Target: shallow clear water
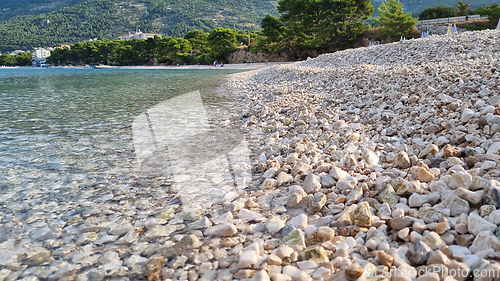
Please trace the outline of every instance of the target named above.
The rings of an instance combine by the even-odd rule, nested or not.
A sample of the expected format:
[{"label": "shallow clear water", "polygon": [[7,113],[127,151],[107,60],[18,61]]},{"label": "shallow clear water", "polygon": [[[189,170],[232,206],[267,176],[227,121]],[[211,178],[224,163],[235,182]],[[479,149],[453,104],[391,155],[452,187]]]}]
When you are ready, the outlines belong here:
[{"label": "shallow clear water", "polygon": [[[249,151],[245,137],[237,130],[232,130],[229,123],[238,119],[239,104],[232,94],[218,86],[232,70],[133,70],[49,69],[0,69],[0,275],[12,280],[34,276],[41,280],[57,280],[62,276],[72,275],[70,280],[95,280],[95,276],[108,277],[122,277],[126,280],[144,279],[144,263],[122,263],[132,255],[130,261],[147,259],[162,251],[172,232],[185,229],[184,219],[192,221],[214,204],[225,204],[243,192],[251,178]],[[107,251],[124,253],[120,260],[102,264],[97,259]]]},{"label": "shallow clear water", "polygon": [[222,82],[224,76],[235,71],[223,70],[128,70],[54,69],[0,69],[0,190],[33,183],[39,188],[44,189],[57,182],[72,181],[71,177],[83,176],[89,173],[122,176],[134,165],[134,149],[132,143],[132,125],[133,119],[151,107],[174,96],[197,90],[201,90],[204,101],[217,103],[217,96],[212,90]]}]

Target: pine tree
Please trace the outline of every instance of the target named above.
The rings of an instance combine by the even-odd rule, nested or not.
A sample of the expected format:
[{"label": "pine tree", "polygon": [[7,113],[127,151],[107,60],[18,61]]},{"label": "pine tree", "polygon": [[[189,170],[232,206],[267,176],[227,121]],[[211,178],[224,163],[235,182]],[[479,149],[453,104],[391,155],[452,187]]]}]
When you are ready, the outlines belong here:
[{"label": "pine tree", "polygon": [[465,14],[470,8],[471,3],[464,3],[464,2],[460,0],[455,6],[456,7],[458,11],[461,16],[465,15]]},{"label": "pine tree", "polygon": [[207,40],[208,44],[214,53],[214,56],[220,59],[226,59],[225,56],[232,51],[236,50],[237,46],[236,31],[228,28],[219,27],[215,29],[208,35]]},{"label": "pine tree", "polygon": [[417,21],[410,13],[405,14],[403,11],[403,5],[397,0],[387,0],[380,5],[378,9],[379,17],[375,21],[376,25],[379,26],[379,36],[383,38],[387,38],[392,41],[398,40],[401,36],[408,37]]},{"label": "pine tree", "polygon": [[[283,26],[278,26],[279,30],[289,42],[295,42],[294,44],[296,49],[327,49],[331,47],[343,47],[348,46],[356,41],[362,34],[365,28],[362,19],[365,19],[373,13],[373,7],[370,0],[279,0],[277,8],[280,13],[280,19],[283,23]],[[277,24],[268,21],[268,23]]]}]

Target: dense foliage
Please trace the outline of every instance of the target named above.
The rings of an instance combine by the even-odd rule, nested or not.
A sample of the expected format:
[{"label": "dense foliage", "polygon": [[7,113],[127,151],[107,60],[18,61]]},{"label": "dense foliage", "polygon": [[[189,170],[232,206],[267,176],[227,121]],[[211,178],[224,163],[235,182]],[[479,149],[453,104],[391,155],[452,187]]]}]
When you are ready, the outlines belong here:
[{"label": "dense foliage", "polygon": [[405,14],[403,11],[403,5],[397,0],[388,0],[381,5],[378,9],[379,13],[379,17],[374,22],[380,27],[378,32],[380,37],[384,38],[388,38],[392,41],[398,40],[401,36],[408,37],[416,23],[418,19],[413,18],[410,13]]},{"label": "dense foliage", "polygon": [[16,55],[4,54],[0,55],[0,66],[30,66],[31,64],[31,53],[25,52],[23,52]]},{"label": "dense foliage", "polygon": [[[362,20],[373,14],[373,7],[368,0],[282,0],[278,2],[279,18],[269,14],[261,20],[262,32],[236,31],[229,28],[215,28],[212,32],[208,33],[198,30],[187,32],[183,38],[176,37],[150,38],[146,40],[105,41],[90,41],[72,45],[71,49],[59,48],[53,51],[49,61],[55,64],[66,64],[99,63],[117,65],[132,65],[158,63],[174,64],[179,63],[195,63],[208,64],[215,60],[227,61],[227,55],[237,49],[238,45],[246,45],[252,51],[280,52],[284,50],[289,52],[290,57],[297,59],[300,52],[314,50],[319,53],[352,46],[360,37],[366,28]],[[404,14],[400,3],[395,0],[391,0],[380,9],[381,17],[377,20],[385,36],[391,37],[407,34],[417,21],[408,14]]]},{"label": "dense foliage", "polygon": [[[61,44],[85,41],[92,39],[103,40],[108,39],[112,40],[128,33],[138,31],[160,33],[175,37],[180,37],[190,31],[198,29],[207,32],[217,27],[236,27],[241,30],[257,28],[261,18],[270,13],[276,12],[273,0],[250,0],[242,2],[233,0],[192,0],[188,1],[178,0],[89,0],[75,5],[50,12],[33,15],[25,15],[14,17],[0,23],[0,51],[3,52],[18,49],[30,50],[40,46],[57,46]],[[63,0],[77,2],[81,0]]]},{"label": "dense foliage", "polygon": [[227,54],[237,49],[237,44],[236,31],[228,28],[222,28],[220,27],[213,30],[207,37],[207,42],[209,46],[211,46],[213,53],[216,57],[223,58]]},{"label": "dense foliage", "polygon": [[328,50],[350,46],[358,39],[366,27],[361,20],[366,18],[373,13],[373,7],[370,0],[281,0],[278,3],[279,19],[270,14],[262,20],[261,26],[263,30],[262,33],[265,37],[260,40],[258,46],[261,49],[273,52],[278,52],[286,49],[293,57],[297,57],[297,51],[308,50]]},{"label": "dense foliage", "polygon": [[89,64],[138,65],[160,63],[174,64],[179,63],[198,63],[207,64],[215,60],[227,61],[227,55],[237,49],[238,45],[246,45],[252,51],[262,50],[272,52],[277,52],[287,49],[296,59],[298,51],[313,49],[323,52],[335,48],[351,46],[353,42],[358,41],[366,26],[360,21],[373,13],[373,8],[369,0],[300,0],[296,2],[289,0],[282,0],[277,4],[281,15],[279,19],[271,15],[266,16],[262,21],[263,32],[237,31],[227,28],[218,27],[208,34],[201,30],[197,30],[186,32],[183,38],[170,36],[162,38],[156,37],[145,40],[93,40],[74,44],[69,48],[58,48],[54,50],[49,58],[49,62],[57,65],[66,64]]},{"label": "dense foliage", "polygon": [[457,12],[450,6],[438,6],[436,7],[431,7],[427,8],[420,13],[419,15],[419,19],[422,20],[433,19],[442,18],[453,17],[457,16]]},{"label": "dense foliage", "polygon": [[13,18],[0,24],[0,51],[10,51],[15,49],[30,50],[36,47],[57,46],[63,43],[74,43],[95,38],[99,39],[114,38],[126,33],[130,30],[134,30],[139,28],[147,29],[149,25],[145,22],[139,22],[135,15],[140,8],[125,5],[127,3],[121,3],[128,8],[123,10],[112,0],[90,0],[84,3],[57,11],[44,14],[21,16]]},{"label": "dense foliage", "polygon": [[16,16],[23,15],[27,15],[32,14],[32,15],[49,12],[78,4],[87,0],[2,0],[0,3],[0,20],[5,20]]},{"label": "dense foliage", "polygon": [[500,6],[497,4],[493,4],[488,7],[480,8],[476,11],[482,16],[487,16],[489,21],[492,26],[496,26],[499,21],[500,17]]},{"label": "dense foliage", "polygon": [[[91,64],[132,65],[139,65],[159,63],[174,64],[196,63],[205,64],[209,64],[216,60],[224,61],[227,54],[236,49],[237,45],[244,43],[237,40],[237,32],[231,29],[217,28],[209,34],[199,30],[188,32],[183,38],[175,37],[169,37],[159,38],[157,36],[143,40],[134,39],[130,40],[103,40],[82,42],[71,45],[70,48],[57,48],[52,51],[51,55],[48,59],[51,64],[59,65],[74,64],[72,65]],[[239,37],[243,40],[248,41],[248,37]]]}]

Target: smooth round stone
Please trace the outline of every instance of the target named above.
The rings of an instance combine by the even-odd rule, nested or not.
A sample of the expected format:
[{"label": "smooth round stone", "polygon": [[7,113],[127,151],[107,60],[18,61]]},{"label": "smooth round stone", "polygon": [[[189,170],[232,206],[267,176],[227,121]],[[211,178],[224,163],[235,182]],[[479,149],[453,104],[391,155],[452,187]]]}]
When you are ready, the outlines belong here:
[{"label": "smooth round stone", "polygon": [[342,248],[337,248],[337,249],[334,255],[334,258],[338,257],[342,257],[343,258],[348,256],[349,254],[349,253],[348,249]]},{"label": "smooth round stone", "polygon": [[276,254],[279,258],[283,259],[284,258],[290,257],[294,252],[293,248],[290,247],[286,245],[282,245],[276,250]]},{"label": "smooth round stone", "polygon": [[345,269],[345,277],[349,280],[354,280],[360,277],[364,273],[364,269],[358,264],[356,263],[349,266]]},{"label": "smooth round stone", "polygon": [[320,226],[316,231],[315,235],[318,240],[323,242],[326,241],[331,241],[333,238],[335,234],[335,232],[332,228],[324,226]]},{"label": "smooth round stone", "polygon": [[350,248],[354,248],[356,245],[356,240],[352,237],[347,237],[344,241],[347,245]]},{"label": "smooth round stone", "polygon": [[344,249],[349,250],[350,247],[349,246],[346,242],[342,242],[338,244],[337,245],[337,249]]},{"label": "smooth round stone", "polygon": [[404,240],[406,240],[407,239],[410,232],[410,229],[407,227],[404,228],[398,231],[398,237]]}]

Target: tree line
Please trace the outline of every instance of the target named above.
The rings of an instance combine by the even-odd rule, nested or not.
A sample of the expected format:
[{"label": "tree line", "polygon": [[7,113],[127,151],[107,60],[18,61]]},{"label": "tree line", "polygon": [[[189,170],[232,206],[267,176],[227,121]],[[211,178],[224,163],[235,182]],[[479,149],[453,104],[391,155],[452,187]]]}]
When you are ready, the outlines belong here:
[{"label": "tree line", "polygon": [[21,53],[14,55],[8,54],[4,54],[0,55],[0,66],[29,66],[32,64],[31,61],[32,57],[30,52],[21,52]]},{"label": "tree line", "polygon": [[249,37],[254,39],[258,36],[256,32],[237,31],[227,28],[215,28],[211,33],[206,33],[200,30],[189,31],[184,37],[157,37],[144,39],[87,41],[74,44],[68,47],[54,49],[48,59],[49,62],[57,65],[74,64],[72,65],[89,64],[95,64],[100,63],[114,65],[142,65],[150,63],[180,64],[209,64],[216,60],[222,61],[227,60],[226,56],[231,52],[237,49],[238,45],[247,45]]},{"label": "tree line", "polygon": [[[118,65],[140,65],[154,62],[167,64],[186,63],[211,64],[214,60],[227,61],[227,56],[240,46],[246,45],[251,52],[267,52],[272,53],[285,52],[293,59],[298,59],[301,52],[313,50],[322,53],[352,47],[369,27],[363,22],[372,14],[374,10],[370,0],[279,0],[278,5],[279,17],[268,15],[262,19],[261,31],[236,31],[229,28],[215,28],[211,33],[206,33],[200,30],[190,31],[183,37],[150,38],[143,40],[114,40],[90,41],[71,45],[71,48],[58,48],[52,52],[49,61],[55,64],[67,64],[98,63]],[[396,0],[389,0],[379,9],[380,15],[377,22],[381,27],[381,35],[394,40],[399,36],[406,35],[413,27],[416,21],[410,14],[404,14],[401,4]]]}]

